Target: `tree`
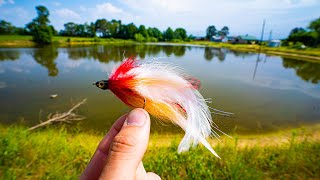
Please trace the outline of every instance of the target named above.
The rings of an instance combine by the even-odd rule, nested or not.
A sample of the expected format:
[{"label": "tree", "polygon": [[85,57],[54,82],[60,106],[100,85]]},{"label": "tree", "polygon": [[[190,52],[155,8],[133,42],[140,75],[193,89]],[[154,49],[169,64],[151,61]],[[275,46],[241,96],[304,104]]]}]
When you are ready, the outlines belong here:
[{"label": "tree", "polygon": [[163,36],[165,40],[166,41],[172,41],[174,37],[174,33],[172,29],[169,27],[168,27],[166,31],[165,31]]},{"label": "tree", "polygon": [[290,36],[297,33],[303,33],[307,31],[303,28],[301,27],[297,27],[293,29],[292,29],[289,35]]},{"label": "tree", "polygon": [[310,29],[316,32],[317,36],[317,45],[319,45],[320,43],[320,16],[319,18],[315,20],[310,23],[309,28]]},{"label": "tree", "polygon": [[214,25],[209,26],[206,30],[206,38],[209,39],[213,36],[215,36],[217,33],[217,31]]},{"label": "tree", "polygon": [[76,24],[72,22],[67,22],[69,23],[64,24],[64,28],[65,28],[62,33],[62,35],[67,36],[76,36],[77,28],[77,24]]},{"label": "tree", "polygon": [[95,26],[96,32],[101,33],[102,37],[107,37],[108,33],[107,29],[108,30],[107,26],[108,28],[108,23],[106,19],[99,19],[95,22]]},{"label": "tree", "polygon": [[229,28],[226,26],[225,26],[217,33],[221,36],[227,36],[229,33]]},{"label": "tree", "polygon": [[177,28],[174,32],[174,38],[177,39],[182,40],[186,40],[187,38],[187,34],[185,29],[181,28]]},{"label": "tree", "polygon": [[0,33],[1,35],[8,34],[14,34],[14,31],[15,27],[9,22],[2,20],[0,22]]},{"label": "tree", "polygon": [[135,34],[138,32],[138,28],[136,27],[134,23],[131,23],[126,26],[126,30],[125,39],[133,39]]},{"label": "tree", "polygon": [[148,37],[148,33],[146,27],[144,25],[140,25],[138,29],[138,34],[139,32],[142,36],[143,34],[143,37],[147,38]]},{"label": "tree", "polygon": [[49,10],[44,6],[36,6],[37,15],[39,15],[37,17],[33,19],[33,21],[28,24],[27,23],[27,28],[29,31],[33,36],[33,40],[38,43],[43,44],[50,44],[52,41],[52,29],[49,25],[50,22],[48,16],[49,18]]}]

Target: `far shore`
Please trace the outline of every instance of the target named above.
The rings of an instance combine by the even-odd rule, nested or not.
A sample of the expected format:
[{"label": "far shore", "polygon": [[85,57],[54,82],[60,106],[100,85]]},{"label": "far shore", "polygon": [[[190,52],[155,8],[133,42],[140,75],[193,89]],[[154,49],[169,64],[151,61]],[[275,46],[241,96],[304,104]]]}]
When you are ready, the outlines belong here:
[{"label": "far shore", "polygon": [[[147,44],[151,44],[155,45],[159,44],[161,45],[165,44],[178,45],[182,45],[199,46],[219,48],[226,48],[232,50],[238,51],[253,52],[260,52],[270,55],[277,55],[296,59],[307,60],[311,61],[320,62],[320,48],[315,48],[297,49],[286,47],[272,47],[262,46],[260,49],[260,46],[256,44],[237,44],[221,43],[206,41],[192,41],[190,42],[173,42],[165,43],[167,42],[162,42],[144,43]],[[142,44],[133,40],[128,40],[108,38],[98,38],[74,37],[70,37],[55,36],[53,39],[53,44],[59,47],[80,46],[94,45],[113,44]],[[12,48],[33,47],[37,47],[37,44],[33,42],[31,36],[5,35],[0,35],[0,48]]]}]

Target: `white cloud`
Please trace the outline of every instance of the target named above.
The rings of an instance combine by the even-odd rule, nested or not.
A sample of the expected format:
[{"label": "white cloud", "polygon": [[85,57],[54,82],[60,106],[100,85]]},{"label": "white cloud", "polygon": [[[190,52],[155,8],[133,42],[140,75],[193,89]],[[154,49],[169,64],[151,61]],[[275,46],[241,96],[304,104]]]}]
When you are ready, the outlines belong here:
[{"label": "white cloud", "polygon": [[67,19],[80,19],[80,15],[77,13],[69,9],[65,8],[61,9],[54,11],[59,17]]},{"label": "white cloud", "polygon": [[122,13],[123,11],[123,10],[119,8],[114,6],[110,3],[102,3],[104,4],[100,4],[96,5],[96,9],[97,13],[101,13],[101,14],[105,13],[109,13],[113,14]]},{"label": "white cloud", "polygon": [[4,5],[5,4],[14,4],[14,0],[0,0],[0,6]]},{"label": "white cloud", "polygon": [[51,3],[55,6],[61,6],[61,3],[59,2],[53,2]]}]

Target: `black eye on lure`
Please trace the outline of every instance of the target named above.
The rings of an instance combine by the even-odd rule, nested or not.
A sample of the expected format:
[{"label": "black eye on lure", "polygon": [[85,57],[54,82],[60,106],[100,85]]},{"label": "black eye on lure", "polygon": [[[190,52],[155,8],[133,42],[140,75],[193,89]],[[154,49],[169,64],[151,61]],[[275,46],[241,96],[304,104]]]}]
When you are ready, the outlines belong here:
[{"label": "black eye on lure", "polygon": [[103,90],[105,90],[109,89],[108,82],[107,80],[102,80],[98,81],[92,84],[95,85],[99,88]]}]

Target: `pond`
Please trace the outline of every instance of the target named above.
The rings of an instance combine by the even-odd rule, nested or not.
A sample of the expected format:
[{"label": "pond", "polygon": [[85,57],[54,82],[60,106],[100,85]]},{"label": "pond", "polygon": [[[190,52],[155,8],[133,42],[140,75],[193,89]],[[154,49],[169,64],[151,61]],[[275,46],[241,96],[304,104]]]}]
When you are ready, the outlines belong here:
[{"label": "pond", "polygon": [[[21,123],[30,126],[34,125],[45,119],[51,113],[67,111],[73,104],[87,98],[87,103],[80,107],[78,113],[88,118],[77,124],[71,125],[86,130],[106,132],[117,118],[130,110],[109,91],[102,91],[91,84],[95,81],[106,78],[113,68],[119,65],[125,56],[136,56],[136,59],[168,62],[182,67],[185,71],[201,80],[202,84],[200,91],[205,98],[212,98],[213,102],[209,106],[225,111],[234,113],[234,117],[224,117],[216,115],[214,120],[222,130],[228,133],[235,132],[239,134],[256,134],[270,132],[288,128],[315,124],[320,122],[320,64],[318,63],[261,54],[232,51],[230,50],[196,46],[176,46],[164,44],[160,45],[99,45],[83,47],[75,47],[59,48],[52,46],[41,48],[0,48],[0,123],[5,124]],[[163,124],[153,120],[152,127],[152,132],[164,133],[181,132],[180,128],[167,123]],[[58,98],[50,99],[51,94],[58,94]]]}]

